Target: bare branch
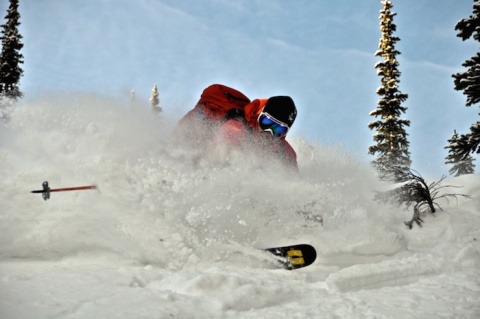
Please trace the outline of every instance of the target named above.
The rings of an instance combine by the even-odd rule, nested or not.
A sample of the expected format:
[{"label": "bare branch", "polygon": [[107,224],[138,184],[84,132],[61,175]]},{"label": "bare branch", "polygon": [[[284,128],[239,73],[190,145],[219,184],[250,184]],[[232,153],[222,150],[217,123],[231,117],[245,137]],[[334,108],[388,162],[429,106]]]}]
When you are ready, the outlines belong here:
[{"label": "bare branch", "polygon": [[441,189],[450,188],[461,188],[460,186],[448,185],[441,185],[447,176],[443,175],[440,180],[429,183],[416,171],[411,169],[405,171],[404,168],[399,168],[397,174],[402,174],[405,181],[402,185],[392,190],[385,192],[376,193],[375,200],[395,204],[399,206],[404,206],[408,209],[413,205],[414,214],[411,220],[404,223],[411,229],[414,223],[420,226],[423,221],[419,216],[423,216],[428,212],[434,214],[437,209],[443,210],[438,201],[444,198],[448,204],[450,199],[454,199],[458,202],[459,197],[471,198],[469,195],[457,193],[447,193],[439,195]]}]

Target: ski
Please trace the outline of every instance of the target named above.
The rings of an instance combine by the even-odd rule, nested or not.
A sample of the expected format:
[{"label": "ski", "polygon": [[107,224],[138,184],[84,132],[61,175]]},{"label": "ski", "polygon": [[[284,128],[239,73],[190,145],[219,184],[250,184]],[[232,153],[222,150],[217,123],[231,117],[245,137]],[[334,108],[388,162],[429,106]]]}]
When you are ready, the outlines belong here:
[{"label": "ski", "polygon": [[274,255],[283,268],[288,270],[292,270],[305,267],[313,264],[316,259],[317,254],[315,249],[313,246],[306,244],[298,244],[287,246],[266,248],[262,249],[264,251]]}]

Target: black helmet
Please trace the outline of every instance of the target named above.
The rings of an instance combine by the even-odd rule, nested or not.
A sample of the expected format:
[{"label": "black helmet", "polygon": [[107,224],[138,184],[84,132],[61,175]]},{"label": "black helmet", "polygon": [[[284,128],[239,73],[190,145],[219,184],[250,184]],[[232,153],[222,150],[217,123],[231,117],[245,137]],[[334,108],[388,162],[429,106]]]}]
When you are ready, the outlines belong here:
[{"label": "black helmet", "polygon": [[287,96],[275,96],[269,98],[262,112],[269,114],[271,116],[277,120],[288,125],[290,128],[294,122],[297,115],[297,111],[294,103],[291,97]]}]

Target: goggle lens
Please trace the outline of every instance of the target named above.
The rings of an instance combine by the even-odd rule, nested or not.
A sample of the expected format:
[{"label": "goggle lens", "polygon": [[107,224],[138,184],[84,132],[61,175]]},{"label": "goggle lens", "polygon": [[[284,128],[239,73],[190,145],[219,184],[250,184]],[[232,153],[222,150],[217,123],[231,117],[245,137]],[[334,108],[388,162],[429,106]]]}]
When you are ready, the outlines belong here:
[{"label": "goggle lens", "polygon": [[286,135],[289,129],[290,128],[286,125],[282,123],[277,121],[265,113],[262,113],[259,117],[258,121],[259,123],[259,127],[264,131],[270,131],[273,136],[278,137],[282,137]]}]

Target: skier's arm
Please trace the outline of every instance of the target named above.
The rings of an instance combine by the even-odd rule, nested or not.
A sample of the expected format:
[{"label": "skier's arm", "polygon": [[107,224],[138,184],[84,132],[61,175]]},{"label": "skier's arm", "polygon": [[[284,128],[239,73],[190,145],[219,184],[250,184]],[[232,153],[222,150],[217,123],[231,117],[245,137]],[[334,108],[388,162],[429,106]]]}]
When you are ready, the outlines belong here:
[{"label": "skier's arm", "polygon": [[244,126],[241,122],[234,120],[229,120],[221,126],[219,130],[217,139],[226,146],[230,148],[241,148],[245,140],[247,132]]}]

